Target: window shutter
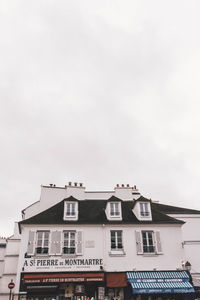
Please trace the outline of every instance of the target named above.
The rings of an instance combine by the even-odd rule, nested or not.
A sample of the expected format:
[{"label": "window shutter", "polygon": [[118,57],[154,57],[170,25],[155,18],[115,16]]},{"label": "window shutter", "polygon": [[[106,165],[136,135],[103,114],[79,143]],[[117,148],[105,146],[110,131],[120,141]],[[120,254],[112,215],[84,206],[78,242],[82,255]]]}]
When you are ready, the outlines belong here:
[{"label": "window shutter", "polygon": [[61,231],[52,231],[51,234],[50,252],[51,255],[60,255],[61,253]]},{"label": "window shutter", "polygon": [[79,255],[83,255],[83,232],[81,231],[77,231],[77,243],[76,254]]},{"label": "window shutter", "polygon": [[136,246],[137,254],[143,254],[142,245],[141,236],[141,232],[136,230],[135,232],[136,242]]},{"label": "window shutter", "polygon": [[35,245],[35,231],[29,231],[28,245],[27,248],[27,255],[34,255]]},{"label": "window shutter", "polygon": [[160,235],[160,231],[156,231],[155,233],[156,245],[157,253],[160,254],[162,253],[162,249]]}]

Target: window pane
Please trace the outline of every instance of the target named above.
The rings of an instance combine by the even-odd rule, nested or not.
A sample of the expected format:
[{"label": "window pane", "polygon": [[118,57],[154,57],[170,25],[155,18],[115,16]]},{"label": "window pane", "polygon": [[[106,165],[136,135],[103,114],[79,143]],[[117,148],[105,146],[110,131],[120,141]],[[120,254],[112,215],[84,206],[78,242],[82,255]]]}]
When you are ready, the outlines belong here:
[{"label": "window pane", "polygon": [[48,248],[46,247],[41,249],[43,249],[43,254],[48,254]]},{"label": "window pane", "polygon": [[110,203],[110,213],[112,217],[114,214],[114,204],[112,203]]},{"label": "window pane", "polygon": [[43,235],[43,232],[39,232],[37,233],[38,235],[38,239],[42,239]]},{"label": "window pane", "polygon": [[115,203],[115,215],[119,215],[119,203]]},{"label": "window pane", "polygon": [[47,239],[49,238],[49,232],[45,232],[44,234],[44,238]]},{"label": "window pane", "polygon": [[75,215],[75,203],[72,203],[71,208],[72,208],[71,213],[73,215]]},{"label": "window pane", "polygon": [[69,237],[69,233],[67,232],[64,233],[64,238],[68,238]]},{"label": "window pane", "polygon": [[38,240],[37,242],[37,246],[40,247],[42,246],[42,240]]},{"label": "window pane", "polygon": [[45,240],[44,243],[44,247],[48,247],[48,240]]},{"label": "window pane", "polygon": [[41,247],[37,247],[36,249],[36,253],[39,254],[43,253],[42,252],[42,248]]},{"label": "window pane", "polygon": [[148,247],[144,245],[143,248],[143,252],[146,253],[148,252]]},{"label": "window pane", "polygon": [[111,242],[111,249],[115,249],[116,247],[116,246],[115,242]]}]

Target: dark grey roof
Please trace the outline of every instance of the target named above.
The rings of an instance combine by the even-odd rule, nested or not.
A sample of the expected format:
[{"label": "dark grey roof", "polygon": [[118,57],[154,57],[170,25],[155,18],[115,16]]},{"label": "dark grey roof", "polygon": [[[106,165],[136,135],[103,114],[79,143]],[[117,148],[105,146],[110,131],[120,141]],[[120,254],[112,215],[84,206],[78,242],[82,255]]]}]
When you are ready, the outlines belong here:
[{"label": "dark grey roof", "polygon": [[191,209],[179,207],[168,205],[157,203],[153,203],[152,201],[152,206],[155,210],[156,209],[165,214],[200,214],[200,211],[198,210]]},{"label": "dark grey roof", "polygon": [[[71,196],[70,198],[64,199],[60,202],[46,210],[28,219],[19,222],[19,226],[26,224],[183,224],[184,222],[173,218],[168,216],[156,208],[159,208],[151,203],[152,209],[152,221],[141,221],[136,218],[132,211],[134,205],[134,201],[123,201],[113,196],[109,199],[112,201],[121,201],[122,209],[122,220],[109,220],[107,219],[105,211],[108,200],[82,200],[80,201]],[[77,221],[70,221],[63,220],[64,206],[64,202],[67,201],[78,201],[79,205],[79,215]],[[151,201],[141,196],[141,201],[146,200]]]}]

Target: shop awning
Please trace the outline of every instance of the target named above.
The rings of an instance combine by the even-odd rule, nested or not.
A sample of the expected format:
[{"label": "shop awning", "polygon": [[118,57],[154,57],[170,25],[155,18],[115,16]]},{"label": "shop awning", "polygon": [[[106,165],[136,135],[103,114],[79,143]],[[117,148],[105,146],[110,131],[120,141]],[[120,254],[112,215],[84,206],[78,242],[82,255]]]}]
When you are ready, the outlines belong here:
[{"label": "shop awning", "polygon": [[106,276],[106,283],[107,287],[113,288],[116,287],[125,287],[127,286],[126,273],[118,273],[114,272],[116,273],[107,273]]},{"label": "shop awning", "polygon": [[156,272],[152,271],[147,272],[127,272],[127,279],[130,284],[132,288],[133,294],[164,294],[187,293],[194,293],[194,289],[192,285],[189,281],[190,279],[188,273],[185,271],[158,271]]},{"label": "shop awning", "polygon": [[94,282],[104,281],[104,273],[94,273],[90,272],[92,273],[51,273],[53,274],[44,273],[36,274],[32,273],[28,274],[24,274],[23,280],[24,284],[28,284],[33,283],[37,284],[46,283],[53,283],[72,282],[89,282],[96,281]]}]

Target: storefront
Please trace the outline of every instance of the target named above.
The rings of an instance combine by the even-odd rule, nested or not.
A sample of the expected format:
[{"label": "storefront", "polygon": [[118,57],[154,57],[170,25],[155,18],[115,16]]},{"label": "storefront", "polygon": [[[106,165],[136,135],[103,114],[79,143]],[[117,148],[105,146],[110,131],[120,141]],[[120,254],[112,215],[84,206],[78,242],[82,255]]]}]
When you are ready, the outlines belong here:
[{"label": "storefront", "polygon": [[24,300],[24,293],[26,293],[26,300],[79,300],[100,299],[105,299],[105,292],[104,273],[91,272],[89,273],[30,273],[21,275],[21,283],[20,290],[23,295]]},{"label": "storefront", "polygon": [[170,300],[188,300],[195,299],[195,293],[194,288],[191,283],[191,279],[189,275],[186,271],[152,271],[144,272],[127,272],[127,280],[129,284],[129,292],[131,289],[132,296],[131,298],[135,300],[163,300],[161,299]]},{"label": "storefront", "polygon": [[124,272],[115,273],[117,272],[113,273],[106,273],[106,286],[105,299],[110,300],[124,300],[125,296],[125,290],[127,286],[127,284],[126,273]]}]

